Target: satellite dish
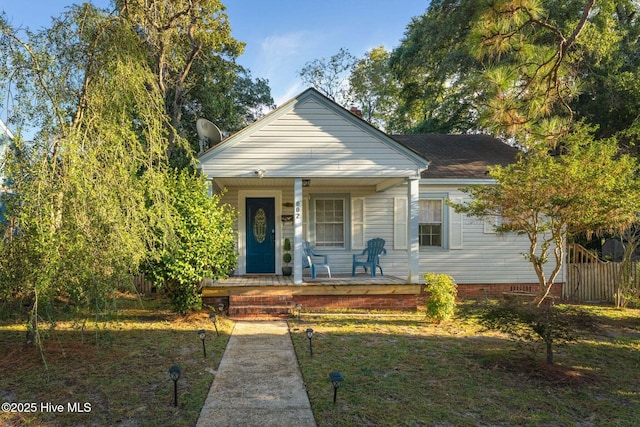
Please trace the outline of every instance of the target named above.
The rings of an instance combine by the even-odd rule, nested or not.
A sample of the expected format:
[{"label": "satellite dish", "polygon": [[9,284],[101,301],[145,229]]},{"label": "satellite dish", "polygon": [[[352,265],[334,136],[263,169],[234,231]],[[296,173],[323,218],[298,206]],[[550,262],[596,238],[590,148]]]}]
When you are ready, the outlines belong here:
[{"label": "satellite dish", "polygon": [[208,120],[203,118],[201,118],[196,121],[196,127],[200,142],[200,152],[204,152],[209,147],[219,143],[222,139],[222,135],[221,132],[215,124]]}]

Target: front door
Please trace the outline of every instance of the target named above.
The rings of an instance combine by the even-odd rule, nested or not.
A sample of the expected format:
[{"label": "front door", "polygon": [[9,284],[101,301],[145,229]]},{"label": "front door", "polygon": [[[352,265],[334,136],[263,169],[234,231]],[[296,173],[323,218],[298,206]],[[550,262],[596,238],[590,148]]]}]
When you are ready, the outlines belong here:
[{"label": "front door", "polygon": [[246,273],[275,273],[275,202],[274,198],[247,198],[246,201]]}]

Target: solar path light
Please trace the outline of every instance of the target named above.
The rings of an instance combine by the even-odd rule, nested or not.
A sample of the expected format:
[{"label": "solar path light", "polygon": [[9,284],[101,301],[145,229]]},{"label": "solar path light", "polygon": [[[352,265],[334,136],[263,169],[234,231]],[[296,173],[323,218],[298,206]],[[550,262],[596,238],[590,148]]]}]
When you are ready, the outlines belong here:
[{"label": "solar path light", "polygon": [[200,329],[199,331],[198,329],[198,335],[202,342],[203,350],[203,355],[205,359],[206,357],[206,347],[205,343],[206,333],[204,329]]},{"label": "solar path light", "polygon": [[334,405],[336,403],[337,395],[337,391],[340,385],[343,381],[343,378],[340,372],[336,371],[329,373],[329,376],[332,383],[334,390],[334,394],[333,401]]},{"label": "solar path light", "polygon": [[209,316],[211,320],[214,325],[216,331],[216,335],[219,336],[219,332],[217,326],[217,318],[215,312],[211,312]]},{"label": "solar path light", "polygon": [[174,406],[178,407],[177,398],[177,382],[180,377],[181,371],[181,369],[179,365],[174,365],[169,368],[169,375],[171,379],[174,383]]},{"label": "solar path light", "polygon": [[310,355],[313,356],[313,349],[312,340],[314,333],[313,329],[312,328],[308,328],[307,330],[306,328],[306,335],[309,341],[309,343]]}]

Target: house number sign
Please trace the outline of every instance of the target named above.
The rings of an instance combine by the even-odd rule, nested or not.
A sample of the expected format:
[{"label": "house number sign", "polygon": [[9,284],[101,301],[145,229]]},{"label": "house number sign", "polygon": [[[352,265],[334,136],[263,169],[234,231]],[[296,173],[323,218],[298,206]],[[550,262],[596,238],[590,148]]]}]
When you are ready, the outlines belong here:
[{"label": "house number sign", "polygon": [[263,243],[266,238],[266,216],[265,211],[261,208],[259,208],[256,213],[254,218],[253,231],[255,240],[259,243]]},{"label": "house number sign", "polygon": [[296,201],[295,206],[295,215],[296,219],[300,219],[301,218],[302,208],[301,203],[300,201]]}]

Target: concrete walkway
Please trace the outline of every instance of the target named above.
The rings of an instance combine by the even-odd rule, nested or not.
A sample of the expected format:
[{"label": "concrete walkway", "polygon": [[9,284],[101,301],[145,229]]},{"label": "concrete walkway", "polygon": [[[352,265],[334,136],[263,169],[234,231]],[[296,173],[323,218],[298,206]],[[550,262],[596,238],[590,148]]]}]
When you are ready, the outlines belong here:
[{"label": "concrete walkway", "polygon": [[235,326],[197,423],[197,427],[222,426],[258,426],[299,427],[316,426],[286,323],[282,321],[238,321]]}]

